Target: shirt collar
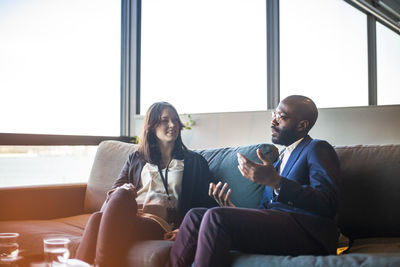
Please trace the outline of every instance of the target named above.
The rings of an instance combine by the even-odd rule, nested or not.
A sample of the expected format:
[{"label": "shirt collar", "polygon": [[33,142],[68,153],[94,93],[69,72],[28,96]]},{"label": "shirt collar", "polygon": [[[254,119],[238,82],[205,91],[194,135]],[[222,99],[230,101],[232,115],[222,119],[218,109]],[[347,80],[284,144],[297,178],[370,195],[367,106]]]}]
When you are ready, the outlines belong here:
[{"label": "shirt collar", "polygon": [[287,147],[286,146],[285,154],[286,152],[288,153],[292,153],[292,152],[297,146],[304,138],[303,136],[302,138],[301,138],[293,143]]}]

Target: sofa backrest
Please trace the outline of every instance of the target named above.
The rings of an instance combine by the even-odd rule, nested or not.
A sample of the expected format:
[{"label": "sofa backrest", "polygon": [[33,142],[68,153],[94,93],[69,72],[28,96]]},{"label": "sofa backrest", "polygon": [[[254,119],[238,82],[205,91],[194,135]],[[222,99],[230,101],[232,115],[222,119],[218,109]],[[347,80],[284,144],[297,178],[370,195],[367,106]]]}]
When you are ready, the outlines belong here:
[{"label": "sofa backrest", "polygon": [[259,144],[247,146],[243,146],[228,148],[197,150],[208,162],[211,173],[217,182],[220,181],[224,183],[226,182],[232,190],[231,200],[237,207],[257,208],[260,202],[264,190],[264,186],[250,181],[242,176],[238,169],[237,154],[239,152],[251,160],[256,162],[261,163],[255,151],[259,148],[262,153],[271,161],[274,162],[279,155],[278,150],[274,145],[263,143],[265,144]]},{"label": "sofa backrest", "polygon": [[[340,205],[338,215],[338,223],[343,233],[350,237],[371,237],[400,236],[400,177],[400,145],[364,146],[347,146],[335,148],[340,161],[342,174],[341,184]],[[253,161],[258,161],[255,149],[260,148],[272,161],[278,156],[278,151],[273,145],[265,144],[260,144],[249,146],[200,150],[196,151],[205,157],[209,164],[211,172],[216,179],[228,183],[232,191],[231,199],[237,206],[252,208],[257,207],[263,192],[263,187],[252,182],[242,177],[237,168],[237,160],[236,153],[240,152]],[[137,145],[113,141],[104,141],[99,145],[88,183],[86,192],[84,208],[86,212],[93,212],[99,210],[104,200],[107,192],[117,178],[129,154],[137,149]]]},{"label": "sofa backrest", "polygon": [[341,187],[340,206],[338,214],[338,223],[341,230],[345,235],[355,238],[362,237],[373,237],[400,236],[400,145],[364,146],[344,146],[335,148],[340,161],[342,174],[341,181]]},{"label": "sofa backrest", "polygon": [[92,167],[87,186],[86,195],[85,193],[84,212],[89,213],[99,211],[106,197],[106,193],[111,187],[118,177],[123,166],[127,159],[129,154],[137,150],[138,145],[126,143],[118,141],[104,141],[99,144]]},{"label": "sofa backrest", "polygon": [[[256,149],[260,148],[263,153],[273,162],[278,155],[278,151],[275,146],[267,144],[259,144],[257,145],[246,146],[231,148],[226,148],[202,150],[196,151],[204,156],[209,163],[211,173],[222,182],[227,182],[232,189],[232,201],[239,206],[246,207],[257,207],[263,192],[263,187],[248,180],[241,176],[237,168],[237,160],[236,153],[240,152],[253,161],[259,161],[256,154]],[[138,145],[130,144],[117,141],[104,141],[99,145],[88,182],[85,198],[84,209],[87,213],[99,210],[106,197],[106,193],[117,178],[129,154],[137,150]]]}]

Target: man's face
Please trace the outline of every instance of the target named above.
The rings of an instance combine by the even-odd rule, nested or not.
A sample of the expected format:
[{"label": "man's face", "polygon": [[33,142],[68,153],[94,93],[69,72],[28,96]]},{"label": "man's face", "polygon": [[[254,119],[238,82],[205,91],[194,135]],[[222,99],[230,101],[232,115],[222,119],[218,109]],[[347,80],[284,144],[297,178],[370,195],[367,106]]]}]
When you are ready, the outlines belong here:
[{"label": "man's face", "polygon": [[295,111],[289,104],[284,101],[282,101],[279,105],[276,110],[272,115],[271,126],[272,143],[281,145],[288,146],[294,142],[298,139],[297,132],[297,127],[298,121],[295,115]]}]

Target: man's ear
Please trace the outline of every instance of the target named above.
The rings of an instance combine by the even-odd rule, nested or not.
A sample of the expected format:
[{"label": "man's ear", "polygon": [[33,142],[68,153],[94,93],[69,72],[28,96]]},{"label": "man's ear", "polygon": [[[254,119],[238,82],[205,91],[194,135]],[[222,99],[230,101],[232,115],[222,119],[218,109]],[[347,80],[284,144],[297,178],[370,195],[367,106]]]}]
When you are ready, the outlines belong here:
[{"label": "man's ear", "polygon": [[303,132],[307,131],[310,124],[308,120],[302,120],[298,123],[297,128],[297,129],[299,132]]}]

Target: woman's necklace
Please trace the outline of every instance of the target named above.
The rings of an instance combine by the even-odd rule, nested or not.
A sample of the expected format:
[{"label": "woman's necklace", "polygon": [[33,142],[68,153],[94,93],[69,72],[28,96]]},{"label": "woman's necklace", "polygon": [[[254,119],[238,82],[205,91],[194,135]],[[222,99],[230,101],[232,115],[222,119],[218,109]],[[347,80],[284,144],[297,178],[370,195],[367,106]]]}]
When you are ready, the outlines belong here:
[{"label": "woman's necklace", "polygon": [[160,166],[158,166],[158,170],[162,181],[167,195],[168,196],[168,200],[170,200],[169,192],[168,187],[168,175],[169,165],[171,161],[170,160],[166,167],[165,172],[165,177],[163,174]]}]

